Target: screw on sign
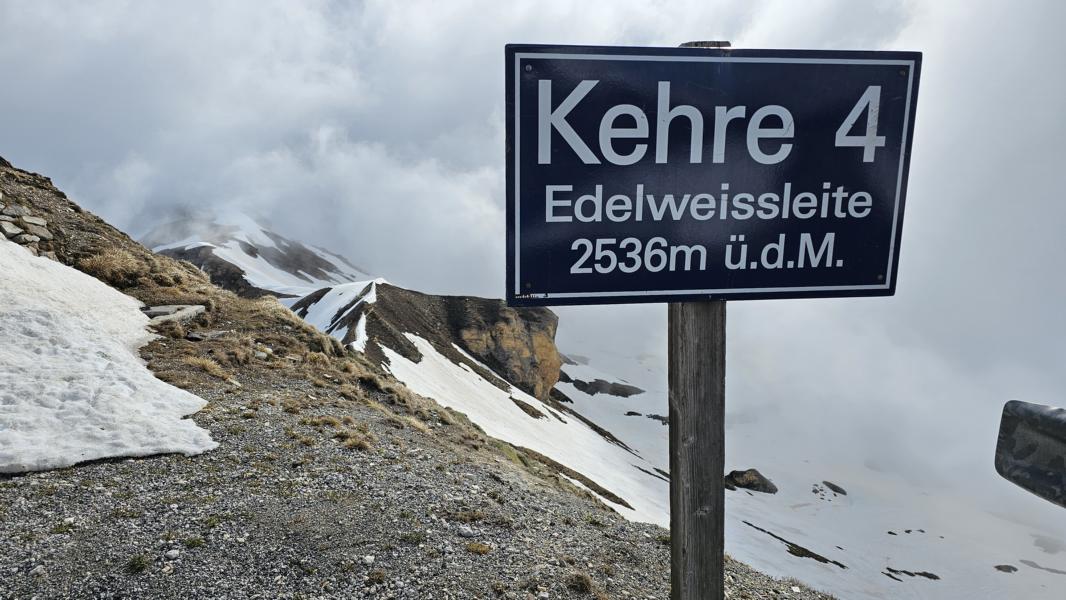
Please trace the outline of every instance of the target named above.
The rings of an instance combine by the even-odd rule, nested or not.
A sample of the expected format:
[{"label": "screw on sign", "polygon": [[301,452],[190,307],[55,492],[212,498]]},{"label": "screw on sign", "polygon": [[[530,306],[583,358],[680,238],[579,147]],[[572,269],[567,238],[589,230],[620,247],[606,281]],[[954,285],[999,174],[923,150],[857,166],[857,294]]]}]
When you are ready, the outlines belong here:
[{"label": "screw on sign", "polygon": [[672,588],[675,599],[719,600],[723,595],[725,300],[894,295],[922,55],[910,52],[733,50],[725,42],[698,42],[675,48],[508,45],[505,50],[507,125],[507,301],[515,306],[649,302],[669,302],[669,344]]}]

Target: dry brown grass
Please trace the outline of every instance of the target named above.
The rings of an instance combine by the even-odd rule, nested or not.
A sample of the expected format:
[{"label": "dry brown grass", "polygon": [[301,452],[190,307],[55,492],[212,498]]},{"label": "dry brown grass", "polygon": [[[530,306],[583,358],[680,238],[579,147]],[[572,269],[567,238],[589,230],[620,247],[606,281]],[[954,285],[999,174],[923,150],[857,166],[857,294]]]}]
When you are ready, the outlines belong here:
[{"label": "dry brown grass", "polygon": [[463,511],[456,513],[451,513],[450,518],[455,521],[466,523],[470,523],[482,521],[487,517],[481,510],[469,510],[467,511]]},{"label": "dry brown grass", "polygon": [[584,572],[571,572],[564,578],[564,582],[569,589],[577,593],[590,595],[597,600],[606,600],[609,598],[601,591],[600,591],[593,581],[590,575]]},{"label": "dry brown grass", "polygon": [[365,401],[367,396],[357,387],[345,384],[339,387],[337,391],[340,395],[346,399],[354,401]]},{"label": "dry brown grass", "polygon": [[480,555],[484,555],[489,553],[493,548],[487,544],[479,542],[471,542],[467,544],[466,549],[469,552]]},{"label": "dry brown grass", "polygon": [[184,363],[190,366],[201,370],[211,376],[219,379],[226,380],[230,379],[229,373],[220,365],[215,361],[211,359],[203,357],[187,357],[183,359]]},{"label": "dry brown grass", "polygon": [[305,353],[304,358],[305,364],[316,366],[323,366],[329,364],[329,357],[324,353],[317,351],[312,351]]},{"label": "dry brown grass", "polygon": [[401,425],[409,427],[422,433],[428,433],[430,430],[428,426],[422,421],[415,417],[408,415],[398,416],[397,418]]},{"label": "dry brown grass", "polygon": [[149,273],[149,266],[143,259],[139,259],[129,252],[121,249],[112,249],[78,261],[78,267],[83,271],[115,287],[122,288],[136,285],[140,278]]},{"label": "dry brown grass", "polygon": [[365,434],[361,432],[353,430],[344,430],[343,447],[347,449],[356,449],[365,451],[371,449],[375,438],[370,434]]},{"label": "dry brown grass", "polygon": [[325,416],[312,417],[301,420],[301,424],[317,427],[329,426],[335,428],[340,427],[341,421],[336,417],[327,415]]},{"label": "dry brown grass", "polygon": [[182,324],[177,321],[165,321],[153,326],[156,332],[161,335],[173,339],[181,339],[185,338],[187,332]]}]

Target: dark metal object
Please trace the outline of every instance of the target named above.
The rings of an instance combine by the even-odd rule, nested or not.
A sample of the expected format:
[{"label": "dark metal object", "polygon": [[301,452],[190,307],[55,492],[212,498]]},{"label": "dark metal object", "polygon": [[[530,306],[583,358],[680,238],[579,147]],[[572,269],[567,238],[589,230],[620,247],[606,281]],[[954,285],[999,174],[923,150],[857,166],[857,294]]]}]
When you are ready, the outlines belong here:
[{"label": "dark metal object", "polygon": [[1066,508],[1066,410],[1018,401],[1010,401],[1004,405],[995,458],[995,468],[1002,477],[1036,495]]}]

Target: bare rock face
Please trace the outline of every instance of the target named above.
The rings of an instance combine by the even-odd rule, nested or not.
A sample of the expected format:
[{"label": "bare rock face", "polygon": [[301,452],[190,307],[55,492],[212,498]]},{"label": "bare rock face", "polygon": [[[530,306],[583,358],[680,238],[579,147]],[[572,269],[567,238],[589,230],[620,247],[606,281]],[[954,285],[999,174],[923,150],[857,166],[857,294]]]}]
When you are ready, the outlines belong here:
[{"label": "bare rock face", "polygon": [[[462,296],[440,296],[420,293],[382,283],[378,288],[378,298],[368,316],[367,327],[370,340],[367,353],[379,361],[384,359],[376,345],[381,344],[415,361],[422,359],[404,334],[408,333],[417,335],[433,343],[437,350],[457,362],[470,363],[451,344],[456,344],[491,371],[538,399],[546,400],[559,378],[562,359],[554,343],[558,320],[554,313],[544,308],[510,308],[501,300]],[[495,378],[490,374],[482,374],[492,382]]]},{"label": "bare rock face", "polygon": [[468,352],[485,362],[498,364],[500,375],[520,386],[539,399],[545,399],[558,380],[562,359],[557,350],[554,341],[557,325],[557,317],[548,311],[527,313],[521,317],[514,308],[498,306],[487,314],[474,314],[471,325],[460,330],[459,336]]}]

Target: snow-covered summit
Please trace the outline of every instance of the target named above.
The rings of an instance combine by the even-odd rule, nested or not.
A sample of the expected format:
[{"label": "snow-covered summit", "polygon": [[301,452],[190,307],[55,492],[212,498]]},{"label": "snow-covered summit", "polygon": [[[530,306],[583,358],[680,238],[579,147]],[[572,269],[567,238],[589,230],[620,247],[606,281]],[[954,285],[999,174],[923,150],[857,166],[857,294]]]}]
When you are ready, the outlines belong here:
[{"label": "snow-covered summit", "polygon": [[194,217],[175,220],[157,226],[141,238],[142,243],[155,252],[192,262],[210,275],[215,283],[247,296],[255,296],[270,293],[280,296],[298,297],[324,287],[372,278],[368,273],[342,256],[318,247],[289,239],[273,231],[251,218],[241,214],[225,214],[208,218]]}]

